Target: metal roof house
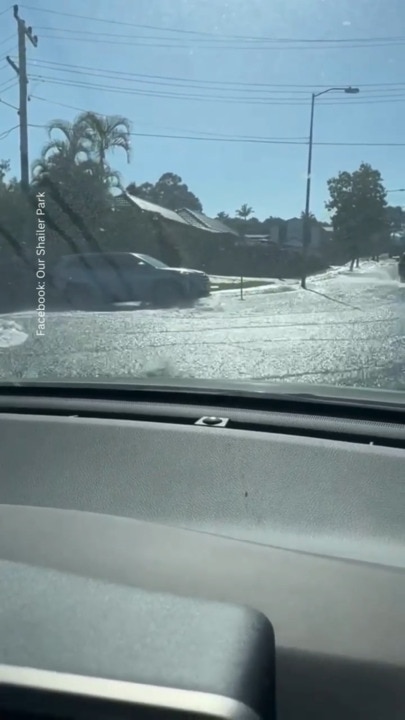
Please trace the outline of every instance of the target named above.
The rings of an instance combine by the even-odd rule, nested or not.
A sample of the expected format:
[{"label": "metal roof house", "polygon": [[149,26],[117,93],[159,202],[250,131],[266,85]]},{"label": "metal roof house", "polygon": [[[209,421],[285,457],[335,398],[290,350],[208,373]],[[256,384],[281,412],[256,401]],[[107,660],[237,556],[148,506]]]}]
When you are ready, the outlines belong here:
[{"label": "metal roof house", "polygon": [[230,235],[239,237],[238,233],[217,219],[210,218],[204,214],[185,208],[175,211],[165,208],[161,206],[125,192],[116,198],[116,207],[122,206],[129,204],[141,211],[156,217],[158,219],[169,221],[208,232],[223,235]]},{"label": "metal roof house", "polygon": [[177,211],[177,214],[190,224],[196,227],[222,234],[230,234],[239,237],[239,234],[217,218],[214,219],[209,217],[202,213],[183,208]]},{"label": "metal roof house", "polygon": [[[147,254],[151,254],[173,266],[193,267],[204,270],[221,267],[222,260],[228,253],[232,256],[235,243],[239,238],[238,234],[220,221],[184,208],[177,212],[125,192],[115,198],[114,206],[117,222],[115,226],[117,241],[127,249],[133,249]],[[120,213],[129,209],[134,209],[132,213]]]},{"label": "metal roof house", "polygon": [[179,214],[174,211],[165,208],[159,205],[150,202],[128,193],[124,193],[117,198],[117,205],[122,206],[128,203],[136,207],[138,210],[149,213],[158,217],[159,218],[186,225],[188,224]]}]

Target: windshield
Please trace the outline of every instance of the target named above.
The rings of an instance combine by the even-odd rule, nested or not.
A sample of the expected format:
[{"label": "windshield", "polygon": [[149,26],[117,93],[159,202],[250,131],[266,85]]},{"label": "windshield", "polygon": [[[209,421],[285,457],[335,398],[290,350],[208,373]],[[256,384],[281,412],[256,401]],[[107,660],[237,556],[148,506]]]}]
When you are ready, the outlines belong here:
[{"label": "windshield", "polygon": [[168,266],[164,263],[161,261],[157,260],[157,259],[144,254],[138,254],[138,258],[142,261],[144,261],[149,264],[154,266],[156,268],[167,268]]},{"label": "windshield", "polygon": [[[405,389],[405,251],[405,188],[402,109],[404,105],[405,9],[399,1],[268,0],[139,0],[135,3],[105,0],[71,0],[66,4],[32,0],[28,5],[0,6],[0,381],[165,382],[223,384],[227,382],[295,386],[304,383],[313,387]],[[82,271],[62,265],[64,256],[90,255],[92,262]]]}]

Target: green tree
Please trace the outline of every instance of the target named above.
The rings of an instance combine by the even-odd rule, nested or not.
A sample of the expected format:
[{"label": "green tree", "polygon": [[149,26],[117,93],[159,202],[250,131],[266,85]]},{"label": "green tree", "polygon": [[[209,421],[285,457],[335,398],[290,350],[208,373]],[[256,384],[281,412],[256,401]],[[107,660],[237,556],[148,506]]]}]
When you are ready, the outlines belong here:
[{"label": "green tree", "polygon": [[1,160],[0,158],[0,186],[5,186],[5,180],[6,176],[10,171],[10,161],[8,160]]},{"label": "green tree", "polygon": [[102,167],[104,167],[107,153],[116,149],[121,149],[125,152],[128,163],[130,162],[131,146],[130,136],[131,128],[130,120],[122,116],[106,116],[91,112],[85,112],[80,115],[75,122],[78,132],[82,132],[83,137],[90,137],[92,154]]},{"label": "green tree", "polygon": [[237,218],[238,217],[246,221],[254,212],[253,208],[245,203],[236,211]]},{"label": "green tree", "polygon": [[222,221],[227,220],[230,218],[229,214],[224,211],[222,211],[217,214],[217,218]]},{"label": "green tree", "polygon": [[380,172],[363,162],[358,169],[352,173],[345,171],[328,180],[328,187],[330,198],[326,203],[327,210],[331,213],[334,232],[336,240],[345,244],[353,266],[354,260],[358,264],[360,253],[375,254],[375,237],[381,237],[387,227],[386,202],[386,193]]},{"label": "green tree", "polygon": [[93,177],[97,176],[110,187],[120,186],[120,174],[111,169],[105,160],[107,152],[116,148],[122,148],[126,152],[128,161],[130,156],[130,123],[126,118],[115,116],[103,116],[88,112],[82,114],[73,122],[61,120],[54,120],[48,126],[48,143],[43,147],[40,158],[36,160],[32,167],[33,177],[37,180],[42,176],[48,176],[50,172],[58,174],[61,179],[64,174],[68,175],[73,167],[80,165],[82,170]]},{"label": "green tree", "polygon": [[23,196],[20,185],[15,178],[7,179],[10,169],[10,164],[8,160],[0,160],[0,259],[6,261],[13,260],[22,253],[22,248],[21,239],[25,222],[29,213],[29,209],[26,200]]},{"label": "green tree", "polygon": [[112,198],[110,192],[112,187],[120,184],[119,175],[110,168],[105,161],[101,164],[98,152],[98,147],[93,130],[80,118],[74,122],[56,121],[49,124],[48,131],[49,139],[43,149],[40,157],[32,164],[32,191],[45,190],[47,199],[46,206],[48,230],[48,258],[52,259],[64,253],[87,250],[98,251],[101,227],[109,211]]},{"label": "green tree", "polygon": [[[59,120],[55,120],[48,124],[48,135],[49,139],[43,148],[41,153],[42,167],[47,168],[59,159],[63,159],[67,163],[77,164],[84,160],[88,160],[91,154],[92,140],[90,131],[74,122]],[[37,161],[36,165],[40,165]]]},{"label": "green tree", "polygon": [[156,202],[154,191],[155,187],[153,183],[147,182],[137,185],[134,181],[127,186],[126,190],[129,194],[134,196],[139,197],[150,202]]},{"label": "green tree", "polygon": [[[313,221],[317,222],[317,220],[315,214],[311,212],[309,212],[309,217],[310,221]],[[305,217],[305,211],[302,211],[301,214],[301,219],[304,219]]]},{"label": "green tree", "polygon": [[163,174],[155,184],[148,182],[138,185],[131,183],[127,188],[127,192],[143,199],[157,204],[168,209],[177,210],[185,208],[199,212],[203,210],[200,200],[189,189],[187,185],[183,182],[181,177],[173,173],[168,172]]},{"label": "green tree", "polygon": [[389,227],[392,232],[399,232],[403,230],[405,226],[405,213],[404,209],[400,206],[387,206],[386,211],[386,216]]}]

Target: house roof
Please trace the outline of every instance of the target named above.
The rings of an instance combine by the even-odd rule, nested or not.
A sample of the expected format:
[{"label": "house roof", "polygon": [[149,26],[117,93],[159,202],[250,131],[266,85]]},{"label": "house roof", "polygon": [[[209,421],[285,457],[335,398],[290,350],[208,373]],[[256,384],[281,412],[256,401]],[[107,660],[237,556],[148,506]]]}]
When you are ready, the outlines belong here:
[{"label": "house roof", "polygon": [[125,193],[124,196],[130,203],[137,206],[140,210],[151,213],[160,215],[166,219],[185,225],[188,224],[179,214],[174,211],[168,209],[140,198],[136,196]]},{"label": "house roof", "polygon": [[190,224],[218,233],[235,235],[239,237],[239,234],[224,223],[217,219],[211,218],[202,213],[183,208],[176,212]]},{"label": "house roof", "polygon": [[154,203],[150,202],[128,193],[124,193],[115,200],[119,205],[127,201],[134,205],[143,211],[159,215],[168,220],[186,225],[190,225],[211,233],[224,234],[231,234],[239,237],[239,234],[217,219],[210,218],[202,213],[195,212],[186,208],[176,211],[170,210]]}]

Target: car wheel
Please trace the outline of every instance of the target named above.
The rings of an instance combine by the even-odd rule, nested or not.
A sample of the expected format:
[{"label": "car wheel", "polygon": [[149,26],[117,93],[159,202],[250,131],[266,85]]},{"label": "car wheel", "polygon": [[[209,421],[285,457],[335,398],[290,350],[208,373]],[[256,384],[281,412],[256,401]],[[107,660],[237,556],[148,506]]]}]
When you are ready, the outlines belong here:
[{"label": "car wheel", "polygon": [[166,282],[157,283],[154,289],[153,296],[153,302],[156,307],[170,307],[180,302],[184,299],[184,294],[179,285],[173,282]]}]

